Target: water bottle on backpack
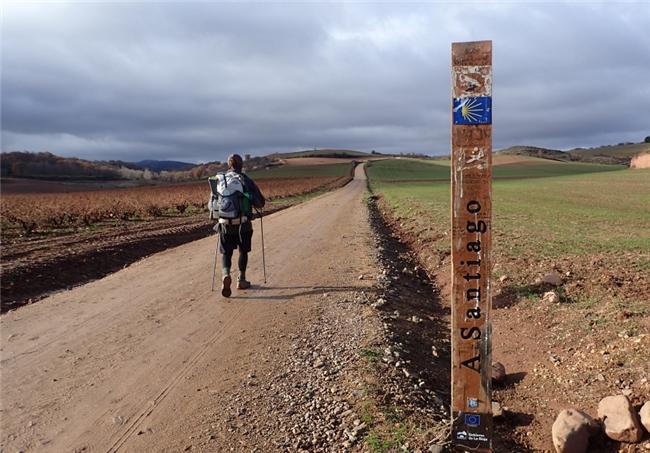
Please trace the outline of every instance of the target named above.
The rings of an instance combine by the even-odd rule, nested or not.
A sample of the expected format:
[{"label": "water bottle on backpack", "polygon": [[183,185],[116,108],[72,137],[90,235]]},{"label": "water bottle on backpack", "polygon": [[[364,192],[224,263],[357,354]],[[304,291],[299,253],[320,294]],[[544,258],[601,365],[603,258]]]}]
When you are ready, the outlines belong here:
[{"label": "water bottle on backpack", "polygon": [[241,174],[233,171],[225,173],[220,173],[213,177],[209,178],[212,193],[209,206],[210,214],[210,219],[222,219],[231,221],[237,218],[240,222],[247,220],[250,216],[251,212],[249,195],[245,191]]}]

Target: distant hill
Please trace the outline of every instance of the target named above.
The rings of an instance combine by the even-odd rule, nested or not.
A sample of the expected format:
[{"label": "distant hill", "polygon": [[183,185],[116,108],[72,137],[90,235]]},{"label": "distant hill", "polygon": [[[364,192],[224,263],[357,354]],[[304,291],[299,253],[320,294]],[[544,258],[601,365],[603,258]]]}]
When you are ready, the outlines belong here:
[{"label": "distant hill", "polygon": [[537,157],[554,160],[565,161],[571,161],[595,163],[608,164],[616,164],[629,166],[632,157],[641,153],[650,151],[650,143],[626,144],[608,145],[591,148],[577,148],[567,151],[556,150],[530,146],[513,146],[496,152],[502,154]]},{"label": "distant hill", "polygon": [[183,162],[165,161],[157,161],[153,160],[134,163],[118,161],[92,161],[76,158],[58,156],[48,152],[7,152],[1,154],[1,176],[9,178],[26,178],[56,181],[140,180],[145,181],[153,180],[166,181],[183,181],[203,178],[226,169],[225,164],[218,162],[197,165]]},{"label": "distant hill", "polygon": [[575,148],[567,152],[576,160],[600,163],[616,163],[629,165],[631,158],[641,153],[650,151],[650,143],[636,143],[638,144],[626,143],[628,144],[608,145],[592,148]]},{"label": "distant hill", "polygon": [[164,171],[180,171],[187,170],[197,165],[196,164],[184,162],[177,161],[161,160],[144,160],[133,163],[141,168],[147,169],[151,171],[157,172]]},{"label": "distant hill", "polygon": [[[17,152],[3,152],[0,157],[0,169],[3,178],[27,178],[56,181],[76,180],[83,181],[121,180],[140,181],[144,183],[148,181],[171,182],[201,179],[226,170],[226,164],[218,161],[195,165],[188,162],[156,160],[145,160],[133,163],[120,161],[90,161],[78,158],[58,156],[48,152]],[[629,165],[632,157],[644,152],[650,152],[650,143],[628,143],[586,149],[578,148],[566,151],[530,146],[515,146],[494,152],[504,155],[527,156],[552,160],[612,164]],[[302,157],[321,158],[347,158],[388,157],[392,155],[374,152],[368,153],[354,150],[326,148],[253,157],[246,155],[244,166],[245,171],[253,171],[283,165],[282,160]],[[404,154],[403,157],[419,157],[416,155]]]},{"label": "distant hill", "polygon": [[269,155],[268,158],[285,159],[304,157],[338,158],[368,157],[372,154],[360,151],[343,149],[325,149],[318,149],[284,153],[277,153]]},{"label": "distant hill", "polygon": [[131,164],[119,161],[101,162],[93,162],[77,158],[62,157],[46,152],[35,153],[27,152],[9,152],[1,154],[0,165],[1,175],[5,177],[49,179],[50,180],[61,180],[70,179],[85,180],[128,179],[127,174],[140,171]]},{"label": "distant hill", "polygon": [[535,157],[556,160],[567,161],[571,160],[571,156],[565,152],[559,150],[549,149],[531,146],[513,146],[508,148],[496,151],[497,153],[509,155],[513,155]]},{"label": "distant hill", "polygon": [[[201,164],[193,164],[184,162],[147,160],[134,163],[118,161],[90,161],[78,158],[58,156],[48,152],[3,152],[0,157],[1,171],[2,178],[27,178],[54,181],[113,181],[118,180],[172,182],[176,182],[201,179],[226,170],[228,165],[218,161]],[[277,160],[266,156],[258,157],[247,156],[243,168],[248,171],[279,165]]]}]

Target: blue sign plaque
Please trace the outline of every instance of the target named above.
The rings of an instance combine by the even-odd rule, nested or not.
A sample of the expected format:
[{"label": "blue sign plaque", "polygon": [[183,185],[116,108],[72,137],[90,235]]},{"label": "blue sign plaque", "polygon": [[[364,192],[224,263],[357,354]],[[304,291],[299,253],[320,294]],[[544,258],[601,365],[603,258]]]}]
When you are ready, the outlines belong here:
[{"label": "blue sign plaque", "polygon": [[471,97],[453,98],[453,122],[457,125],[467,125],[488,124],[492,124],[492,110],[491,97],[487,96],[481,96],[479,97]]}]

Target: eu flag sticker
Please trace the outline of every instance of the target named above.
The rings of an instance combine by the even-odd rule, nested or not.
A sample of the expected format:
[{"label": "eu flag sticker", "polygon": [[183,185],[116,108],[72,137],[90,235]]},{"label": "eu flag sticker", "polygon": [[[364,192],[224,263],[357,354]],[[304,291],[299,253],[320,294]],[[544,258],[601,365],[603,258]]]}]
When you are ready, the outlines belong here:
[{"label": "eu flag sticker", "polygon": [[465,414],[464,417],[464,421],[466,426],[473,427],[479,427],[481,423],[480,422],[480,415],[476,414]]},{"label": "eu flag sticker", "polygon": [[453,118],[454,124],[461,125],[490,124],[492,123],[492,114],[491,97],[485,96],[473,97],[453,98]]}]

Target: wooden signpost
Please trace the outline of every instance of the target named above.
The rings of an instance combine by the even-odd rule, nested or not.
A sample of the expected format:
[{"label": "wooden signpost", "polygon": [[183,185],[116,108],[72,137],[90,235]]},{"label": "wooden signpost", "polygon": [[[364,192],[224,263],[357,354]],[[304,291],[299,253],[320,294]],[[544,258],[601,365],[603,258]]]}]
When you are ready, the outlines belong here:
[{"label": "wooden signpost", "polygon": [[452,441],[456,451],[492,452],[491,375],[491,294],[490,289],[491,241],[492,115],[492,41],[481,41],[452,44],[452,229],[452,414],[453,418]]}]

